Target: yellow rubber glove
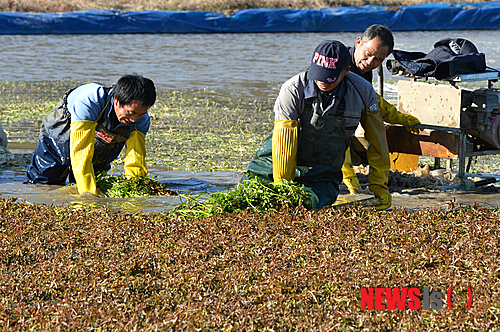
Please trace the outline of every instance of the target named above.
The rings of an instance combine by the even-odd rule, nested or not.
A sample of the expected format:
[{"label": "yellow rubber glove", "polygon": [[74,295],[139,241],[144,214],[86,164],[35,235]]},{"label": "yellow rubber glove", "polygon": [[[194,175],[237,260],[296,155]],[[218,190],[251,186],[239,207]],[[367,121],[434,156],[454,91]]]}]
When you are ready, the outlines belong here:
[{"label": "yellow rubber glove", "polygon": [[274,182],[279,183],[283,179],[291,181],[295,178],[296,162],[297,164],[296,156],[298,148],[298,137],[299,125],[298,121],[288,120],[279,120],[274,122],[274,126],[272,142],[272,153],[273,175]]},{"label": "yellow rubber glove", "polygon": [[349,147],[346,152],[345,159],[344,163],[342,167],[343,178],[343,182],[349,190],[350,194],[357,194],[361,193],[362,189],[358,179],[354,170],[351,158],[351,152]]},{"label": "yellow rubber glove", "polygon": [[129,178],[131,177],[147,175],[148,172],[145,159],[146,155],[145,140],[145,135],[141,132],[135,129],[130,135],[126,142],[126,146],[124,164],[125,175]]},{"label": "yellow rubber glove", "polygon": [[385,188],[381,186],[376,185],[372,185],[371,184],[370,189],[374,195],[374,196],[379,197],[381,201],[381,205],[376,206],[377,211],[378,210],[384,210],[390,207],[392,203],[392,197],[388,190]]},{"label": "yellow rubber glove", "polygon": [[79,193],[89,192],[96,195],[103,195],[98,188],[97,188],[92,161],[94,150],[95,132],[96,122],[88,121],[78,121],[71,123],[70,131],[70,153],[71,165]]},{"label": "yellow rubber glove", "polygon": [[[419,119],[412,115],[399,112],[395,106],[388,102],[381,96],[377,93],[377,97],[379,104],[380,113],[384,121],[391,124],[399,124],[407,126],[413,126],[421,123]],[[411,132],[415,134],[419,133],[419,128],[406,128]]]},{"label": "yellow rubber glove", "polygon": [[375,195],[381,199],[382,204],[376,208],[385,209],[391,206],[392,201],[386,198],[391,195],[390,194],[387,187],[390,165],[390,161],[387,141],[385,128],[382,117],[378,111],[370,111],[363,114],[361,118],[361,124],[365,131],[364,135],[370,144],[368,145],[367,154],[368,164],[370,165],[369,180],[369,188]]}]

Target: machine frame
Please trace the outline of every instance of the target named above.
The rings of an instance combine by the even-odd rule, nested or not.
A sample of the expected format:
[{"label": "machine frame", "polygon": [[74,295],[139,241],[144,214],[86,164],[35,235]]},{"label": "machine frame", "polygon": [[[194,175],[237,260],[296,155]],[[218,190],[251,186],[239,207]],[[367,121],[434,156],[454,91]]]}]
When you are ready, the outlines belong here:
[{"label": "machine frame", "polygon": [[[472,92],[457,85],[458,82],[466,82],[487,81],[487,91],[493,89],[493,83],[500,79],[500,71],[492,69],[485,72],[472,74],[463,74],[443,80],[434,82],[422,81],[428,79],[421,77],[413,77],[409,80],[399,80],[398,85],[398,110],[403,113],[407,113],[418,117],[423,124],[415,126],[422,130],[419,134],[410,133],[404,126],[388,124],[387,129],[387,138],[390,152],[395,152],[407,154],[434,157],[439,164],[439,158],[448,159],[447,168],[453,169],[452,160],[458,159],[458,177],[462,179],[469,170],[474,157],[488,155],[500,154],[500,149],[492,148],[470,133],[469,129],[463,127],[465,113],[464,94]],[[491,112],[495,107],[497,112],[499,105],[497,96],[485,96],[480,103],[477,117],[491,117]],[[483,112],[483,108],[488,110]],[[383,92],[383,88],[379,92]]]}]

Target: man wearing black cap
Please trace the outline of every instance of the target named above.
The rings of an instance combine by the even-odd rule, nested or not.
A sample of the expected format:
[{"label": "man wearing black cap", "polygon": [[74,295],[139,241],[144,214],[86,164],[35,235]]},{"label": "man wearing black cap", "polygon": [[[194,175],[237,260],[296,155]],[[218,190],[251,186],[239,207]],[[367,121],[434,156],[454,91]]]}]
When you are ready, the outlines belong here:
[{"label": "man wearing black cap", "polygon": [[[288,181],[293,180],[304,185],[317,209],[333,204],[337,198],[342,177],[341,169],[348,144],[348,137],[352,135],[360,122],[368,134],[381,130],[377,126],[384,123],[380,118],[377,98],[372,86],[364,79],[357,75],[349,74],[350,66],[350,57],[348,49],[338,41],[328,40],[319,44],[314,51],[309,68],[291,78],[282,86],[274,107],[275,116],[274,129],[256,153],[254,158],[248,167],[248,173],[270,182],[278,183],[284,179]],[[376,138],[369,134],[365,136],[370,143]]]}]

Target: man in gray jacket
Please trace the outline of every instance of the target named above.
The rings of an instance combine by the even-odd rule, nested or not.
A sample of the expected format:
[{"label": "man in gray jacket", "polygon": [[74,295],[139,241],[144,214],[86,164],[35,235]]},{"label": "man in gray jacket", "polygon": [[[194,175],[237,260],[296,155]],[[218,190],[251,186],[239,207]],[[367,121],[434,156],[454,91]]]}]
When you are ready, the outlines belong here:
[{"label": "man in gray jacket", "polygon": [[[372,86],[366,80],[355,74],[350,74],[350,57],[348,49],[340,41],[326,40],[318,45],[313,54],[309,68],[291,78],[282,86],[274,107],[275,118],[273,131],[256,153],[254,158],[248,167],[248,173],[270,182],[278,183],[284,179],[288,181],[295,181],[304,185],[317,209],[333,204],[339,193],[339,185],[342,181],[342,173],[341,169],[348,144],[348,138],[353,134],[359,122],[364,127],[367,140],[373,145],[387,144],[385,136],[376,135],[383,130],[383,123],[379,111],[377,98]],[[376,190],[371,191],[377,196]]]}]

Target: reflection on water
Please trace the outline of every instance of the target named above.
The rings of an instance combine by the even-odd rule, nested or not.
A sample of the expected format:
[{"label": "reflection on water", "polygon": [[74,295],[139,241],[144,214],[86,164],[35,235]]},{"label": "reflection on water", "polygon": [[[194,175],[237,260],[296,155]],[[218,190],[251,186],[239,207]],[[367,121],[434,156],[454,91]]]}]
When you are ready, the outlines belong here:
[{"label": "reflection on water", "polygon": [[[0,168],[0,198],[14,197],[27,203],[60,205],[65,204],[105,205],[111,209],[132,213],[140,211],[150,213],[166,211],[182,203],[182,197],[174,196],[158,196],[134,198],[106,198],[89,195],[78,196],[75,187],[68,187],[45,185],[33,185],[24,183],[26,166]],[[165,183],[168,188],[184,193],[196,193],[224,191],[234,187],[240,180],[242,174],[230,172],[197,172],[173,171],[166,168],[156,167],[150,169],[151,174],[155,175],[159,181]],[[440,192],[423,192],[417,195],[400,194],[396,193],[393,196],[393,208],[402,208],[411,209],[424,207],[429,208],[444,208],[454,206],[479,204],[487,208],[500,207],[500,195],[493,193],[458,190],[449,190]],[[340,195],[338,200],[339,204],[352,202],[354,198],[358,199],[367,197],[354,197],[350,195]],[[492,174],[482,174],[486,177]],[[500,177],[495,176],[499,182]]]},{"label": "reflection on water", "polygon": [[[8,169],[0,170],[0,197],[15,197],[28,203],[43,204],[76,204],[105,205],[112,209],[117,209],[127,212],[158,212],[167,210],[181,203],[181,199],[177,196],[157,196],[134,198],[106,198],[89,195],[78,195],[75,187],[66,187],[51,185],[35,185],[22,183],[25,179],[26,167],[15,167]],[[224,191],[236,185],[241,178],[241,174],[229,172],[201,172],[197,173],[166,170],[159,167],[150,169],[150,173],[156,175],[158,181],[166,184],[168,188],[187,194],[192,193]]]}]

